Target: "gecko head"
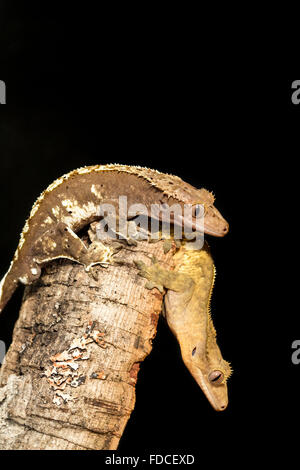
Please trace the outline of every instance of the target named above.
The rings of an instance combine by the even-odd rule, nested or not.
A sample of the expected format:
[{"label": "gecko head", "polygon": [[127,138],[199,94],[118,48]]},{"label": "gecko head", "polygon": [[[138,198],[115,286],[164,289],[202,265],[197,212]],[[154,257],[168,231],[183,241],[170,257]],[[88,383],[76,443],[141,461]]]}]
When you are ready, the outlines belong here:
[{"label": "gecko head", "polygon": [[228,233],[229,229],[229,225],[227,221],[223,218],[221,214],[218,210],[214,205],[215,198],[213,194],[203,188],[203,189],[198,190],[198,195],[199,199],[197,204],[193,205],[192,214],[195,223],[195,218],[197,215],[197,211],[199,211],[199,205],[202,205],[204,209],[204,233],[215,236],[219,237],[223,237]]},{"label": "gecko head", "polygon": [[223,237],[229,232],[229,225],[218,210],[214,205],[215,200],[214,195],[205,189],[203,188],[199,190],[194,189],[192,194],[184,200],[185,204],[189,204],[191,207],[191,215],[187,216],[186,214],[175,213],[173,217],[173,221],[181,225],[184,223],[185,229],[197,231],[204,231],[205,234],[211,235],[217,237]]},{"label": "gecko head", "polygon": [[224,219],[220,213],[214,205],[204,205],[204,233],[214,236],[218,237],[222,237],[226,235],[229,230],[229,226],[228,222]]},{"label": "gecko head", "polygon": [[202,343],[200,343],[181,352],[185,364],[211,404],[216,411],[221,411],[225,410],[228,404],[227,381],[231,373],[231,369],[229,363],[223,359],[219,348],[216,343],[207,348],[203,348]]}]

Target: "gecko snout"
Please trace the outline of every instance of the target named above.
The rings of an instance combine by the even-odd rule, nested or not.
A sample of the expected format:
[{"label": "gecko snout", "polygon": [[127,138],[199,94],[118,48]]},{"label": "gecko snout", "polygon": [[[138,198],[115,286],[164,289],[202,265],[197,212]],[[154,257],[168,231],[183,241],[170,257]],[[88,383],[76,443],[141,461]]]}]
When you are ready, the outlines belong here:
[{"label": "gecko snout", "polygon": [[228,223],[224,226],[223,230],[223,234],[226,235],[229,231],[229,224]]}]

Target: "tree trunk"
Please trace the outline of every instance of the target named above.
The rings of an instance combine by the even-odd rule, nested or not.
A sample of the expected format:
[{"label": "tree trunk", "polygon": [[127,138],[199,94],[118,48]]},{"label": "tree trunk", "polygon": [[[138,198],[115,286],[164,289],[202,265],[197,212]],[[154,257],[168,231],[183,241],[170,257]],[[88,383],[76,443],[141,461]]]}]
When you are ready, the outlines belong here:
[{"label": "tree trunk", "polygon": [[106,267],[94,266],[92,273],[87,273],[81,265],[65,260],[57,260],[45,267],[41,279],[34,285],[26,288],[19,318],[15,326],[12,344],[8,351],[0,373],[0,449],[54,449],[77,450],[116,449],[135,403],[135,386],[140,364],[151,351],[162,302],[162,295],[157,289],[149,290],[145,288],[146,280],[140,277],[133,260],[141,260],[150,265],[152,256],[156,257],[163,266],[171,267],[175,246],[166,254],[163,249],[163,242],[151,243],[142,241],[135,247],[122,242],[122,248],[114,257],[115,263]]}]

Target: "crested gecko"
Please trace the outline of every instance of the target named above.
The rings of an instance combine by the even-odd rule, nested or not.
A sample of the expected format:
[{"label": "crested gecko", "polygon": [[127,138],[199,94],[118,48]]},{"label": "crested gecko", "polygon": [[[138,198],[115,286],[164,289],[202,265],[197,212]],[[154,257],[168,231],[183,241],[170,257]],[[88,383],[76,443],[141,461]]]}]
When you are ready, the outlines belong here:
[{"label": "crested gecko", "polygon": [[[85,245],[77,235],[78,231],[95,220],[99,220],[98,209],[101,204],[111,204],[118,210],[118,195],[125,195],[128,200],[128,206],[137,203],[144,204],[147,208],[154,204],[181,204],[192,204],[195,211],[199,203],[205,206],[204,227],[204,232],[214,236],[224,236],[228,231],[228,224],[214,205],[214,196],[204,188],[200,189],[195,188],[178,177],[142,167],[113,164],[82,167],[65,175],[53,182],[40,196],[34,204],[28,219],[21,234],[20,241],[8,271],[0,282],[0,314],[20,282],[26,285],[31,284],[41,276],[41,267],[52,260],[60,258],[66,258],[86,266],[97,264],[97,259],[91,258]],[[183,218],[175,222],[183,224]]]},{"label": "crested gecko", "polygon": [[164,288],[168,289],[164,301],[165,316],[169,326],[179,343],[183,361],[194,378],[215,410],[220,411],[224,410],[228,404],[227,381],[232,371],[229,363],[223,359],[216,341],[216,332],[210,314],[210,303],[215,276],[215,267],[207,243],[201,250],[194,250],[186,249],[184,244],[174,256],[175,267],[174,271],[169,271],[163,268],[156,262],[149,267],[141,261],[136,262],[140,276],[144,277],[149,280],[145,287],[149,289],[158,288],[160,292],[164,292]]}]

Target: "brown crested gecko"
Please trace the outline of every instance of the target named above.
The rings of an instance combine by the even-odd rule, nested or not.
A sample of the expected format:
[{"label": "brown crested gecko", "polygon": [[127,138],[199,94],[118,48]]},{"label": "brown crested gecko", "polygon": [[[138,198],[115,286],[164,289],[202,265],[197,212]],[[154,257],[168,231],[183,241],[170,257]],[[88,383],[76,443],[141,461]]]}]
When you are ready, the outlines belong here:
[{"label": "brown crested gecko", "polygon": [[227,380],[231,374],[230,364],[223,359],[216,341],[216,334],[210,314],[210,303],[215,277],[215,267],[207,243],[202,250],[185,249],[184,244],[174,256],[175,268],[173,272],[160,267],[157,262],[148,267],[141,261],[136,262],[140,275],[149,281],[146,285],[147,289],[157,288],[163,293],[164,287],[168,289],[165,299],[165,317],[170,328],[179,342],[182,357],[185,364],[215,410],[220,411],[224,410],[228,405]]},{"label": "brown crested gecko", "polygon": [[[26,285],[31,284],[41,276],[41,267],[52,260],[60,258],[66,258],[82,264],[87,267],[97,263],[97,259],[91,258],[87,248],[76,234],[80,230],[85,226],[99,219],[98,211],[101,204],[110,204],[115,207],[117,216],[119,195],[127,196],[128,206],[138,203],[144,204],[148,208],[153,204],[181,204],[193,204],[193,210],[197,210],[198,204],[203,204],[205,208],[204,225],[204,233],[216,236],[224,236],[228,231],[228,224],[214,206],[214,196],[204,188],[197,189],[175,176],[161,173],[155,170],[139,167],[114,164],[85,167],[73,171],[56,180],[43,192],[34,205],[22,232],[18,246],[8,271],[0,283],[0,314],[20,282]],[[182,225],[183,219],[173,221]]]}]

